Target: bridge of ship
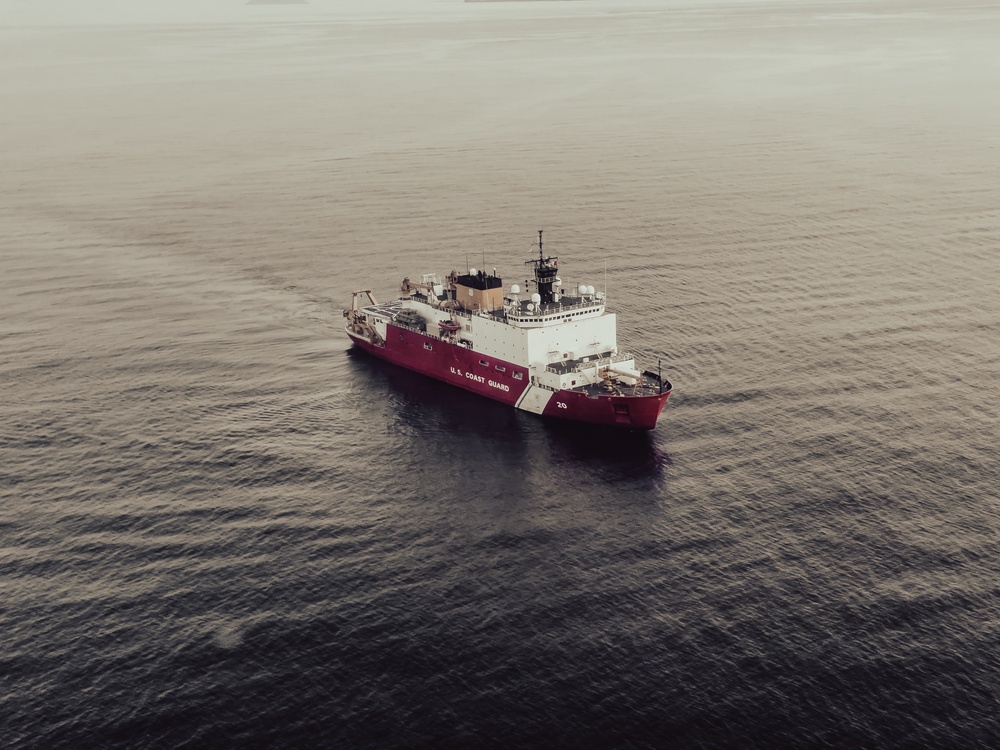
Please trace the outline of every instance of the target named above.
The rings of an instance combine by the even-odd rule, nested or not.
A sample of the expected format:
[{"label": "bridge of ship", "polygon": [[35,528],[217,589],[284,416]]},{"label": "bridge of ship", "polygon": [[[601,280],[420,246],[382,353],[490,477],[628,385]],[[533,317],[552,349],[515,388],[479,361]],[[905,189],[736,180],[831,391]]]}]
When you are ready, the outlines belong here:
[{"label": "bridge of ship", "polygon": [[585,297],[572,297],[564,296],[557,302],[533,303],[529,300],[523,300],[509,301],[505,307],[483,312],[499,320],[518,322],[541,323],[563,320],[570,320],[592,312],[598,311],[604,307],[604,300],[589,299]]}]

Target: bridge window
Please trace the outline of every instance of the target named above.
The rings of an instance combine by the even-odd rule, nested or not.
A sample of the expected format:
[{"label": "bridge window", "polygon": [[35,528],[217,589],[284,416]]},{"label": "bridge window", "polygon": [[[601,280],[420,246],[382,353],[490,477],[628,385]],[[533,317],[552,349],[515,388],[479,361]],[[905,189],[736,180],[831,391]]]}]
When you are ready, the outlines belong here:
[{"label": "bridge window", "polygon": [[489,362],[484,360],[480,360],[479,363],[482,366],[489,366]]},{"label": "bridge window", "polygon": [[426,350],[432,350],[433,348],[431,343],[427,342],[426,341],[423,345]]},{"label": "bridge window", "polygon": [[513,374],[514,379],[518,380],[522,380],[524,375],[520,372],[516,372],[516,370]]},{"label": "bridge window", "polygon": [[496,365],[495,368],[498,372],[505,372],[506,368],[505,367],[500,365]]}]

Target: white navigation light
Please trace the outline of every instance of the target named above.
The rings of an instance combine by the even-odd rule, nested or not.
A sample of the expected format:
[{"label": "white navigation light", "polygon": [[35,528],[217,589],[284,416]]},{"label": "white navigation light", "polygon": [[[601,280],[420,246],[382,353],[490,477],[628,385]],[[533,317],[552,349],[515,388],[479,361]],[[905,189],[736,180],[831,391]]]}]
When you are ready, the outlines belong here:
[{"label": "white navigation light", "polygon": [[521,290],[520,286],[517,284],[513,284],[511,287],[511,294],[515,295],[520,294]]},{"label": "white navigation light", "polygon": [[540,294],[536,293],[531,294],[531,302],[537,305],[541,302],[541,298]]},{"label": "white navigation light", "polygon": [[587,286],[582,284],[578,286],[578,291],[581,296],[585,295],[587,292]]}]

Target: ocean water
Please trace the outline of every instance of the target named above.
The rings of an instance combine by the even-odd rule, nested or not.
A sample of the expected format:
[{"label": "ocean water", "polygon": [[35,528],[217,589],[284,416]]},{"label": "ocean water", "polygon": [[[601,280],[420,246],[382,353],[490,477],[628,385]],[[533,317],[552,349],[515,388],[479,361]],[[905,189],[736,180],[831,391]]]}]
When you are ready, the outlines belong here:
[{"label": "ocean water", "polygon": [[[1000,746],[1000,295],[1000,7],[946,2],[444,3],[254,7],[216,3],[208,16],[45,16],[9,2],[0,38],[0,738],[3,748],[163,747],[988,748]],[[483,264],[518,282],[538,228],[571,283],[607,284],[622,346],[663,365],[676,390],[653,434],[587,430],[523,414],[374,360],[349,348],[339,313],[357,287],[391,298],[401,277]]]}]

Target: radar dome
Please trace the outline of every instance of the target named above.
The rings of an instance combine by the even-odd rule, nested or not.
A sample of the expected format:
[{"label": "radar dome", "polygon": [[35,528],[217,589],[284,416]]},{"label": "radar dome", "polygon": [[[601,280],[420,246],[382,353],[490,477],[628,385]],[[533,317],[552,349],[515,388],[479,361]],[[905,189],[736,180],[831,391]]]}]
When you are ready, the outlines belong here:
[{"label": "radar dome", "polygon": [[580,295],[584,295],[587,293],[587,289],[586,285],[585,285],[580,284],[578,288],[578,291]]},{"label": "radar dome", "polygon": [[538,304],[541,302],[541,298],[540,294],[534,292],[531,296],[531,300],[533,304]]},{"label": "radar dome", "polygon": [[519,284],[515,284],[511,286],[511,293],[515,295],[519,294],[521,291]]},{"label": "radar dome", "polygon": [[595,293],[595,288],[592,286],[588,285],[587,288],[587,295],[593,296]]},{"label": "radar dome", "polygon": [[477,269],[473,268],[470,268],[469,271],[469,275],[475,276],[476,274],[477,276]]}]

